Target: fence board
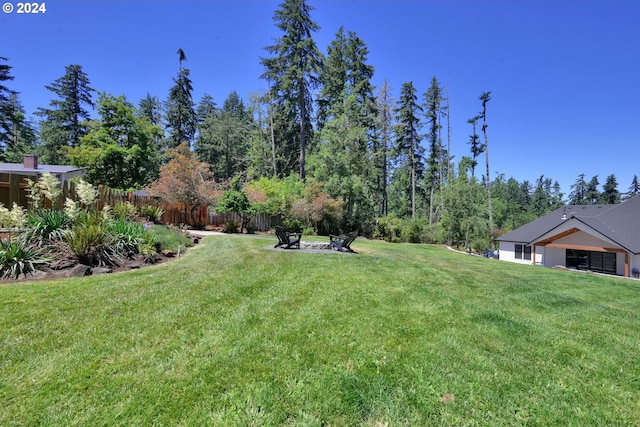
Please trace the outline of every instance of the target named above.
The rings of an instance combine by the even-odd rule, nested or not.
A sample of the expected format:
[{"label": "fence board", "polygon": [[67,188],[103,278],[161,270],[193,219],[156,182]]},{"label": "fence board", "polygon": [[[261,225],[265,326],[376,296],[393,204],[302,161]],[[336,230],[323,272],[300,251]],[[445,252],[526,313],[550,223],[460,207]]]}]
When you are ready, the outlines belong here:
[{"label": "fence board", "polygon": [[[190,207],[183,204],[171,204],[164,202],[160,199],[146,195],[136,194],[120,190],[114,190],[100,185],[99,190],[99,199],[97,203],[98,209],[102,209],[105,205],[114,205],[118,203],[128,201],[138,208],[151,205],[162,208],[164,212],[161,219],[165,223],[178,225],[182,224],[190,226],[208,226],[223,227],[226,221],[234,221],[241,225],[241,219],[239,214],[235,213],[220,213],[209,207],[205,206]],[[249,227],[257,231],[266,231],[272,228],[276,225],[281,225],[281,217],[265,214],[254,214],[249,223]]]}]

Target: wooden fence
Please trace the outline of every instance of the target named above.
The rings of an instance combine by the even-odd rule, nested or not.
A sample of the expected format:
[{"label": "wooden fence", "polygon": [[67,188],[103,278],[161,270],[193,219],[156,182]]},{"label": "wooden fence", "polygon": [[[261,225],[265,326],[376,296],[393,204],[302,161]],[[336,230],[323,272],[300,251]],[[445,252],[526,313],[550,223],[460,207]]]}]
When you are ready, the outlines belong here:
[{"label": "wooden fence", "polygon": [[[210,207],[206,206],[199,206],[191,207],[184,204],[170,204],[163,201],[161,199],[144,194],[127,192],[119,190],[115,190],[100,186],[99,193],[98,209],[102,209],[106,205],[115,205],[116,203],[129,201],[138,208],[149,205],[159,207],[164,211],[161,219],[163,223],[179,225],[183,224],[193,227],[202,227],[206,226],[223,227],[227,221],[234,221],[240,226],[241,220],[239,213],[219,213]],[[266,231],[272,228],[276,225],[281,225],[281,217],[264,214],[254,214],[249,223],[249,227],[256,231]]]}]

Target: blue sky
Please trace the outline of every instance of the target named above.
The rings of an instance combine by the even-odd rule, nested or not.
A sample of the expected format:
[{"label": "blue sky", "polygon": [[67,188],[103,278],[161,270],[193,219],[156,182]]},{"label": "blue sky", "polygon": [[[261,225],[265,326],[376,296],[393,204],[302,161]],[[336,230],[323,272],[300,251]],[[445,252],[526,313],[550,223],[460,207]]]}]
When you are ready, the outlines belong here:
[{"label": "blue sky", "polygon": [[[472,128],[465,122],[480,111],[479,94],[492,91],[487,114],[492,179],[498,174],[533,182],[541,175],[559,181],[566,195],[579,174],[585,173],[587,180],[597,174],[602,185],[609,174],[616,174],[620,191],[627,191],[634,174],[640,174],[640,29],[636,26],[640,15],[640,2],[632,0],[448,0],[309,0],[313,18],[322,28],[313,36],[323,53],[341,25],[357,34],[370,49],[369,63],[375,67],[374,86],[387,78],[397,97],[402,84],[411,80],[421,95],[426,91],[434,74],[449,91],[451,103],[452,153],[458,158],[469,153],[467,142]],[[247,100],[250,93],[265,90],[259,58],[268,54],[262,49],[280,35],[271,19],[281,0],[232,0],[190,1],[180,0],[76,1],[48,0],[45,14],[0,13],[0,56],[9,58],[15,80],[8,85],[19,93],[28,114],[49,103],[53,94],[44,87],[63,75],[66,64],[81,64],[95,89],[117,95],[124,94],[135,104],[148,93],[165,100],[178,68],[177,49],[182,48],[187,56],[186,67],[190,68],[196,103],[207,92],[221,105],[232,90]],[[16,9],[18,1],[8,0]]]}]

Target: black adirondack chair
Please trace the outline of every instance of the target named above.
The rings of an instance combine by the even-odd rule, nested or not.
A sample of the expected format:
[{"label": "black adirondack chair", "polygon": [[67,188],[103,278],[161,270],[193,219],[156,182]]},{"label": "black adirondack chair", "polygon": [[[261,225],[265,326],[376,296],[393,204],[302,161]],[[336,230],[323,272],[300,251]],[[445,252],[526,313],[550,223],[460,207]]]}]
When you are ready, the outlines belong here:
[{"label": "black adirondack chair", "polygon": [[330,247],[339,251],[346,252],[356,253],[350,246],[357,237],[358,236],[357,232],[353,232],[346,236],[344,235],[330,235]]},{"label": "black adirondack chair", "polygon": [[281,247],[285,249],[300,249],[300,242],[302,237],[302,233],[298,232],[288,232],[285,228],[280,226],[275,226],[275,233],[278,238],[278,243],[274,247],[276,248]]}]

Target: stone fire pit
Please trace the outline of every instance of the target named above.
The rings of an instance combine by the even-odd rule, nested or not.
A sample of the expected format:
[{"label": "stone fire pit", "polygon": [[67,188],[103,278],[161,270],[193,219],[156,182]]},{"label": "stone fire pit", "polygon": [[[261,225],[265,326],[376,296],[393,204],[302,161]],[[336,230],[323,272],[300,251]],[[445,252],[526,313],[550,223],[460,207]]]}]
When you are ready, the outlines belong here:
[{"label": "stone fire pit", "polygon": [[300,244],[300,249],[309,249],[326,250],[330,250],[331,248],[330,243],[318,242],[311,242],[301,241]]}]

